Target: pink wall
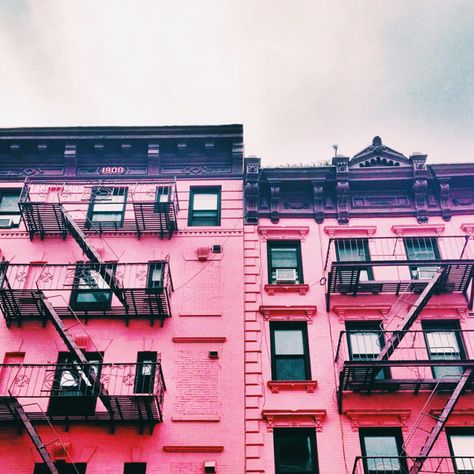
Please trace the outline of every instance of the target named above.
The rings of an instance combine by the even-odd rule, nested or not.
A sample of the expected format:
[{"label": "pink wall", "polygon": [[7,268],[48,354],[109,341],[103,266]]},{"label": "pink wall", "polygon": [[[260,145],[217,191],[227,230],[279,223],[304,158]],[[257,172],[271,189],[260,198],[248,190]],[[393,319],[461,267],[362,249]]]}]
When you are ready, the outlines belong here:
[{"label": "pink wall", "polygon": [[[147,462],[147,472],[182,474],[203,472],[204,460],[216,461],[218,472],[229,473],[244,472],[243,421],[243,349],[242,345],[243,323],[242,235],[243,231],[241,182],[237,180],[201,181],[182,181],[178,183],[180,207],[179,218],[179,232],[170,239],[144,235],[139,241],[133,233],[129,235],[105,233],[103,238],[91,237],[91,241],[103,254],[103,260],[119,258],[119,262],[139,262],[158,259],[170,254],[170,265],[175,291],[172,295],[172,318],[166,319],[162,328],[157,320],[152,328],[148,321],[132,320],[127,327],[122,320],[91,319],[85,327],[95,345],[104,352],[104,363],[136,362],[137,351],[152,350],[161,353],[164,377],[167,388],[164,404],[164,422],[155,426],[153,434],[139,434],[138,426],[117,426],[114,434],[110,433],[107,426],[94,426],[85,422],[72,424],[66,433],[62,424],[55,424],[56,433],[64,443],[71,443],[70,455],[74,462],[88,462],[87,473],[122,473],[124,462]],[[19,231],[7,230],[0,234],[2,256],[16,263],[39,261],[54,263],[74,262],[84,258],[76,242],[70,236],[63,242],[60,237],[50,236],[41,241],[37,236],[32,243],[21,227]],[[56,363],[59,351],[66,349],[51,323],[43,328],[40,323],[29,321],[18,327],[15,323],[8,329],[3,322],[0,327],[0,353],[25,352],[24,363]],[[189,186],[222,185],[222,218],[220,227],[187,227]],[[34,459],[38,459],[32,444],[24,433],[19,435],[15,428],[2,426],[0,430],[0,456],[4,473],[33,472]],[[221,254],[210,253],[207,261],[198,261],[196,249],[220,243],[223,249]],[[56,438],[48,427],[41,425],[38,429],[46,442]],[[219,359],[209,359],[209,350],[219,351]],[[39,401],[45,409],[47,402],[46,398],[27,401]],[[75,326],[70,332],[77,335],[81,329]],[[165,445],[171,450],[188,452],[169,452],[164,450]]]}]

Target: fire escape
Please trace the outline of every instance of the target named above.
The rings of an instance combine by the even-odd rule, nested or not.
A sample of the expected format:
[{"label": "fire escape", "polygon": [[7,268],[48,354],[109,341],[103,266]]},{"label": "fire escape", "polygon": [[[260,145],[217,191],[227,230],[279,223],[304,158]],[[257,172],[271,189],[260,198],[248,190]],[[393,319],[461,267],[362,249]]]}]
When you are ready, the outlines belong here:
[{"label": "fire escape", "polygon": [[[359,337],[358,341],[364,341],[364,331],[343,331],[340,335],[335,362],[340,364],[338,395],[338,411],[342,414],[343,392],[347,390],[362,393],[368,393],[398,390],[411,390],[417,393],[421,390],[432,390],[429,402],[440,389],[451,393],[442,410],[435,415],[423,409],[423,415],[428,415],[434,422],[429,430],[421,427],[422,415],[416,421],[413,432],[425,431],[427,436],[417,455],[408,458],[406,443],[402,455],[409,474],[424,472],[449,472],[446,459],[428,457],[431,451],[452,412],[463,393],[474,388],[474,352],[464,347],[457,360],[442,359],[430,360],[420,354],[420,342],[427,337],[428,331],[411,331],[412,326],[433,295],[445,293],[459,293],[464,295],[471,309],[473,301],[473,277],[474,261],[472,257],[471,238],[467,237],[428,237],[352,239],[331,239],[327,253],[326,268],[330,266],[326,299],[328,310],[332,295],[339,294],[347,295],[393,293],[399,298],[389,312],[385,328],[370,333],[379,340],[370,347],[363,348],[364,357],[351,355],[350,339]],[[379,459],[379,463],[386,463],[383,472],[400,472],[391,459]],[[397,378],[395,374],[400,368],[412,370],[415,375],[411,378]],[[446,376],[436,372],[440,367],[460,373]],[[352,473],[360,472],[363,459],[358,457]],[[464,342],[468,332],[459,330],[455,336]],[[374,270],[383,278],[375,278]],[[386,275],[392,276],[391,280],[383,279]],[[434,374],[427,377],[427,370]],[[394,273],[399,278],[393,279]]]},{"label": "fire escape", "polygon": [[[25,183],[19,202],[22,217],[31,239],[37,234],[42,239],[49,234],[73,237],[89,261],[71,265],[12,265],[5,260],[0,263],[0,305],[8,326],[15,320],[20,324],[23,320],[38,318],[45,323],[50,320],[69,351],[72,361],[67,364],[25,365],[15,366],[3,364],[1,368],[4,393],[0,395],[0,420],[18,422],[25,428],[46,466],[53,474],[58,473],[53,460],[31,421],[42,421],[44,414],[25,409],[19,400],[23,397],[31,399],[51,396],[50,405],[58,392],[65,373],[83,387],[78,398],[87,398],[90,406],[75,414],[55,409],[48,414],[47,422],[83,420],[107,421],[113,430],[116,421],[138,422],[142,428],[147,424],[153,428],[154,424],[162,421],[162,407],[165,388],[160,361],[148,363],[146,369],[150,375],[146,386],[137,387],[138,364],[100,364],[100,370],[92,363],[64,323],[63,318],[71,317],[81,327],[78,316],[87,318],[110,314],[111,306],[94,307],[76,311],[69,304],[59,307],[51,302],[56,296],[65,301],[64,290],[76,295],[92,291],[109,301],[115,296],[123,309],[117,314],[127,320],[132,316],[149,316],[151,324],[158,317],[162,325],[165,318],[171,316],[170,294],[173,289],[168,260],[143,264],[131,264],[113,265],[103,262],[99,253],[89,241],[85,233],[92,230],[88,217],[80,226],[59,200],[61,189],[53,188],[55,199],[49,202],[33,198],[29,183]],[[153,202],[133,201],[134,225],[138,238],[144,233],[156,233],[170,238],[177,229],[176,213],[178,208],[175,182],[157,185]],[[102,403],[106,413],[96,413],[95,406],[97,398]],[[130,275],[134,272],[141,284],[132,286]],[[100,224],[97,230],[95,225],[91,232],[105,231]],[[117,277],[117,267],[121,268],[122,282]],[[49,289],[57,293],[50,298],[46,293]],[[94,186],[92,190],[105,189]],[[126,288],[122,283],[127,281]]]}]

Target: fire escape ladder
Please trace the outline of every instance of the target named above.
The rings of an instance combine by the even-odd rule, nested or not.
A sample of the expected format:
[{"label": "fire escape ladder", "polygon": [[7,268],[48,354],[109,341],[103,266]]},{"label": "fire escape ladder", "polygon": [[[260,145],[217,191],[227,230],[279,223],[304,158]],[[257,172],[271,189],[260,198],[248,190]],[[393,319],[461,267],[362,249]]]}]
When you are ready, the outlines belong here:
[{"label": "fire escape ladder", "polygon": [[99,264],[98,272],[126,309],[128,309],[128,305],[124,293],[110,268],[107,267],[102,260],[98,252],[92,244],[88,240],[85,234],[70,215],[62,207],[62,211],[67,229],[84,253],[89,259],[91,262]]},{"label": "fire escape ladder", "polygon": [[[86,368],[89,363],[83,352],[77,344],[65,326],[59,315],[48,299],[40,289],[39,292],[39,296],[50,319],[68,349],[75,357],[78,363],[83,364]],[[111,404],[110,397],[107,391],[100,382],[101,381],[96,380],[95,375],[92,371],[83,372],[88,379],[91,385],[99,388],[98,396],[109,413],[112,420],[114,419],[114,411]]]},{"label": "fire escape ladder", "polygon": [[412,305],[401,323],[397,329],[393,331],[392,335],[388,339],[379,354],[376,361],[388,360],[399,345],[405,335],[406,331],[408,331],[426,305],[438,286],[439,280],[442,279],[446,270],[442,268],[439,268],[433,277],[425,287],[417,299]]},{"label": "fire escape ladder", "polygon": [[[451,395],[443,409],[440,415],[436,418],[436,422],[429,433],[413,465],[409,470],[409,474],[416,474],[421,471],[426,458],[429,454],[457,403],[463,391],[467,388],[474,378],[474,368],[470,367],[465,369]],[[416,426],[412,429],[415,430],[420,427]]]},{"label": "fire escape ladder", "polygon": [[58,474],[58,471],[50,455],[40,437],[38,433],[29,419],[22,405],[18,401],[15,397],[11,397],[10,401],[10,405],[16,414],[26,430],[35,447],[39,454],[51,473],[52,474]]}]

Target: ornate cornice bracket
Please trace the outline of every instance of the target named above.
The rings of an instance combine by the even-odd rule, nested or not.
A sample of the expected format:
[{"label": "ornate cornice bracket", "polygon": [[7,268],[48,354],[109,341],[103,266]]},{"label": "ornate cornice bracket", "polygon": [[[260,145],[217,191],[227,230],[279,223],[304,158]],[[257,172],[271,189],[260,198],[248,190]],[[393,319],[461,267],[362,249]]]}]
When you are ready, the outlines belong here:
[{"label": "ornate cornice bracket", "polygon": [[414,203],[416,211],[416,215],[418,223],[425,223],[428,221],[427,210],[428,205],[427,201],[428,189],[428,180],[427,182],[428,172],[426,163],[427,155],[415,153],[409,157],[413,167],[413,187],[412,187],[414,198]]},{"label": "ornate cornice bracket", "polygon": [[322,182],[312,182],[313,192],[313,207],[314,217],[315,221],[319,224],[324,221],[324,187]]},{"label": "ornate cornice bracket", "polygon": [[358,431],[360,427],[376,427],[381,426],[385,427],[400,426],[404,432],[408,430],[407,421],[411,414],[411,409],[355,409],[353,410],[346,410],[344,413],[346,417],[350,420],[352,431]]},{"label": "ornate cornice bracket", "polygon": [[441,214],[444,221],[450,221],[452,215],[452,211],[450,205],[450,178],[442,178],[438,180],[439,186],[440,204],[441,210]]},{"label": "ornate cornice bracket", "polygon": [[280,193],[281,183],[277,182],[270,185],[270,218],[272,223],[277,224],[280,218]]},{"label": "ornate cornice bracket", "polygon": [[244,162],[244,213],[246,224],[257,224],[259,219],[259,183],[258,183],[260,172],[261,160],[258,158],[246,158]]},{"label": "ornate cornice bracket", "polygon": [[349,157],[341,156],[337,156],[332,159],[333,166],[334,164],[336,168],[336,195],[337,219],[339,224],[347,224],[349,221],[349,207],[350,197],[349,174]]}]

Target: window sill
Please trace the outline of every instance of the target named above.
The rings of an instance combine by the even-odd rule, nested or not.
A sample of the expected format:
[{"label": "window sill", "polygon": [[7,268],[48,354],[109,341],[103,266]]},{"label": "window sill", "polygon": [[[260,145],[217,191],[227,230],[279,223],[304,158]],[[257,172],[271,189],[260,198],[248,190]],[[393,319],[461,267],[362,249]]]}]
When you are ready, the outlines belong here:
[{"label": "window sill", "polygon": [[308,393],[314,393],[317,386],[317,381],[313,380],[295,381],[272,381],[274,380],[266,382],[272,393],[278,393],[281,391],[305,391]]},{"label": "window sill", "polygon": [[309,284],[291,284],[287,285],[281,284],[265,284],[264,289],[269,295],[273,295],[276,293],[298,293],[301,295],[305,295],[309,290]]}]

